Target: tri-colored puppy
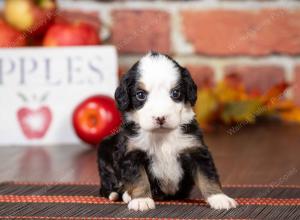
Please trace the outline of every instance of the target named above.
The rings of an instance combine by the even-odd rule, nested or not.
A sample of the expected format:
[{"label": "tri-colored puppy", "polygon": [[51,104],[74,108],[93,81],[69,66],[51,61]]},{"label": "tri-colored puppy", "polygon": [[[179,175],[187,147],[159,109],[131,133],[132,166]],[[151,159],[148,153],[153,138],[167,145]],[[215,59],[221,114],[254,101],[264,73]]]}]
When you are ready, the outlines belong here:
[{"label": "tri-colored puppy", "polygon": [[101,185],[100,194],[112,200],[118,200],[121,194],[124,202],[128,203],[128,208],[141,211],[155,208],[154,199],[180,199],[188,197],[193,185],[196,184],[211,207],[217,209],[227,209],[236,207],[237,203],[222,192],[217,172],[211,155],[203,140],[203,136],[195,119],[195,115],[192,108],[197,98],[197,88],[188,71],[171,58],[162,54],[151,52],[135,64],[123,77],[120,84],[115,93],[115,98],[119,109],[122,113],[124,122],[119,132],[104,140],[100,145],[98,155],[99,172],[101,179]]}]

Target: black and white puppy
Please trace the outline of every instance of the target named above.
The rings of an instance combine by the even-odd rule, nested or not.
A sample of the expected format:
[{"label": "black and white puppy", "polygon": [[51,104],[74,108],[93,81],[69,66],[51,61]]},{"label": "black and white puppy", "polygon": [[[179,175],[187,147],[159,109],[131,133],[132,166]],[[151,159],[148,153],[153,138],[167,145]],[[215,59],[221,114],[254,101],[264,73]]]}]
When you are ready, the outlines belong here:
[{"label": "black and white puppy", "polygon": [[236,207],[237,203],[222,192],[217,172],[211,155],[203,140],[202,133],[198,126],[192,107],[195,103],[197,98],[197,88],[188,71],[167,55],[151,52],[135,64],[123,77],[120,84],[115,93],[115,98],[119,109],[122,113],[124,121],[119,132],[106,139],[100,144],[98,152],[98,162],[101,181],[100,195],[107,197],[111,200],[118,200],[121,194],[124,202],[128,203],[128,208],[135,210],[146,210],[155,208],[154,200],[178,199],[187,198],[194,184],[201,190],[203,196],[211,207],[217,209],[227,209]]}]

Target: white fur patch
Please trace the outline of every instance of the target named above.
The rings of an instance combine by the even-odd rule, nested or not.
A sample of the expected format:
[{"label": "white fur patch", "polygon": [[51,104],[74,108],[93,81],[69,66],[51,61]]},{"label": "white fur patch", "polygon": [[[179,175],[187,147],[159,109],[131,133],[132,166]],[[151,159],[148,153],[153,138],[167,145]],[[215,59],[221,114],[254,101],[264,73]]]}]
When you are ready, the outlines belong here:
[{"label": "white fur patch", "polygon": [[123,202],[128,203],[132,200],[131,196],[129,195],[127,191],[125,191],[122,196],[122,198]]},{"label": "white fur patch", "polygon": [[170,194],[174,194],[178,189],[180,180],[182,179],[183,171],[181,165],[178,159],[179,154],[184,150],[189,148],[199,146],[199,142],[191,135],[187,135],[183,134],[179,127],[177,129],[164,133],[154,133],[145,131],[141,131],[140,134],[135,137],[129,139],[129,150],[139,149],[144,151],[148,153],[152,158],[150,169],[152,173],[159,181],[162,189],[164,193]]},{"label": "white fur patch", "polygon": [[174,63],[169,59],[163,55],[160,54],[156,56],[151,56],[151,53],[149,53],[140,60],[139,70],[141,74],[141,78],[140,81],[144,83],[145,86],[147,91],[150,91],[156,87],[161,87],[163,88],[168,87],[170,88],[176,84],[179,79],[180,75],[178,74],[178,70]]},{"label": "white fur patch", "polygon": [[119,196],[117,192],[111,192],[109,195],[109,200],[114,201],[118,200]]},{"label": "white fur patch", "polygon": [[220,193],[221,194],[216,194],[208,197],[207,200],[207,201],[211,207],[211,208],[218,209],[227,209],[227,210],[231,208],[235,208],[237,206],[237,202],[233,199],[224,194]]},{"label": "white fur patch", "polygon": [[155,207],[155,203],[153,199],[146,197],[148,198],[137,198],[130,201],[128,205],[128,208],[132,210],[139,211],[145,211],[150,209],[154,209]]}]

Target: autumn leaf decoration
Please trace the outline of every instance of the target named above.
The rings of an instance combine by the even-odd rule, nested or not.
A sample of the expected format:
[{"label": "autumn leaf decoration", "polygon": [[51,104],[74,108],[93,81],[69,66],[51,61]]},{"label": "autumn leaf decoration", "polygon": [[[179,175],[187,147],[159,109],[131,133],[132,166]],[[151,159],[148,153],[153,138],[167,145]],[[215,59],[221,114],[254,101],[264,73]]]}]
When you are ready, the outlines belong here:
[{"label": "autumn leaf decoration", "polygon": [[270,90],[263,94],[257,91],[246,91],[241,79],[235,74],[231,74],[227,76],[214,87],[207,87],[201,88],[198,92],[198,98],[195,106],[196,118],[203,128],[209,128],[214,124],[218,122],[226,124],[235,124],[244,122],[247,123],[255,123],[259,117],[275,117],[284,121],[295,122],[300,122],[300,108],[290,100],[286,99],[285,94],[289,86],[288,83],[284,82],[278,84],[272,87]]}]

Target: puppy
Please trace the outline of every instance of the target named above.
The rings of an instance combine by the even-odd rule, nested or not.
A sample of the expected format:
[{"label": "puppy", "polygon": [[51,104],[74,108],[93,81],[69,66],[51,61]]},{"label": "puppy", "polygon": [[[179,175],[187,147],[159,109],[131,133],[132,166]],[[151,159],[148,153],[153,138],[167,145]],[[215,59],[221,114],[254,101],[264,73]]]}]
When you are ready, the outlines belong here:
[{"label": "puppy", "polygon": [[195,119],[195,115],[192,108],[197,100],[197,88],[188,71],[167,55],[151,52],[138,61],[123,77],[120,84],[115,93],[117,105],[123,116],[123,123],[118,133],[107,138],[100,144],[98,152],[98,165],[101,182],[100,195],[108,198],[113,201],[118,200],[121,195],[124,202],[128,203],[128,208],[142,211],[155,208],[154,200],[187,199],[194,183],[199,188],[203,196],[210,206],[215,209],[228,209],[236,207],[237,203],[231,198],[225,195],[222,191],[217,172],[211,155],[203,140],[203,136]]}]

